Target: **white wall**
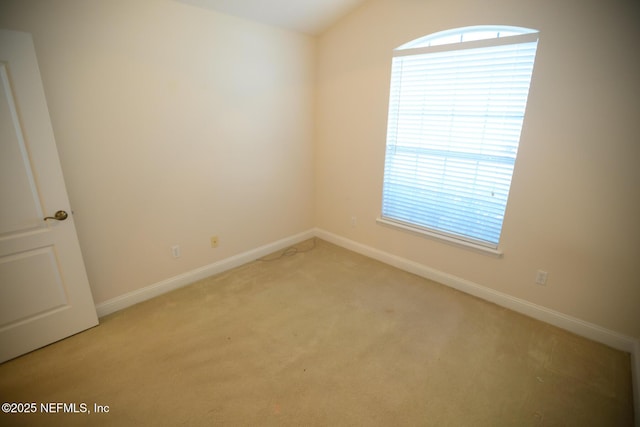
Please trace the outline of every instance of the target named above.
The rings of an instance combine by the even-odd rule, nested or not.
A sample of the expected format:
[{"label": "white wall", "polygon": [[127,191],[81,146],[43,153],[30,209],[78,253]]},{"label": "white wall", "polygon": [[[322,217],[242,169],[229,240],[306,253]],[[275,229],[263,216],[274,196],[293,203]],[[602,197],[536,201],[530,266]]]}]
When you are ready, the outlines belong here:
[{"label": "white wall", "polygon": [[[106,0],[3,1],[0,7],[0,26],[33,34],[50,113],[95,302],[99,303],[168,278],[300,232],[313,227],[313,92],[315,41],[311,38],[169,0]],[[169,248],[176,243],[182,246],[182,258],[172,259]],[[219,235],[219,249],[210,248],[209,237]]]},{"label": "white wall", "polygon": [[[316,220],[318,227],[369,246],[636,338],[640,337],[640,53],[640,17],[636,1],[560,0],[455,0],[371,0],[320,36],[318,43],[316,175]],[[451,28],[483,24],[501,24],[537,28],[541,34],[531,90],[501,243],[504,258],[498,259],[375,224],[380,213],[390,69],[392,49],[417,37]],[[547,287],[534,285],[536,269],[549,271]],[[351,228],[351,216],[358,217],[358,227]]]}]

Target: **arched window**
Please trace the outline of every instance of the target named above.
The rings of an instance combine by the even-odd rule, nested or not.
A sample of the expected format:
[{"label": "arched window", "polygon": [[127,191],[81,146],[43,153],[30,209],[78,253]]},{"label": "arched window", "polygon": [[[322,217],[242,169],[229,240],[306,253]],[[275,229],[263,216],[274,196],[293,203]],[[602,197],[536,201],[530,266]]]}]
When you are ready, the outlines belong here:
[{"label": "arched window", "polygon": [[526,28],[502,26],[474,26],[439,32],[411,41],[394,50],[392,67],[383,191],[382,221],[447,239],[496,250],[499,242],[522,127],[538,41],[538,31]]}]

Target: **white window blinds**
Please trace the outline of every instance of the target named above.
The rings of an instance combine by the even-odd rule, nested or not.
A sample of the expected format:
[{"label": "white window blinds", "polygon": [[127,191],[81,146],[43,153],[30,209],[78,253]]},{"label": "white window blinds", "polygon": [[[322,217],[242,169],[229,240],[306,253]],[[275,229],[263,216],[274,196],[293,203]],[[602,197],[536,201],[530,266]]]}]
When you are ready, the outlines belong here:
[{"label": "white window blinds", "polygon": [[[479,34],[492,34],[491,39],[465,41],[447,44],[414,41],[395,51],[393,58],[383,190],[382,218],[421,229],[493,248],[498,246],[521,131],[537,45],[538,33],[528,29],[526,34],[514,34],[512,26],[507,37],[500,37],[499,29],[489,33],[486,27],[472,27]],[[455,32],[448,31],[445,36],[450,39]],[[460,29],[460,41],[466,31]]]}]

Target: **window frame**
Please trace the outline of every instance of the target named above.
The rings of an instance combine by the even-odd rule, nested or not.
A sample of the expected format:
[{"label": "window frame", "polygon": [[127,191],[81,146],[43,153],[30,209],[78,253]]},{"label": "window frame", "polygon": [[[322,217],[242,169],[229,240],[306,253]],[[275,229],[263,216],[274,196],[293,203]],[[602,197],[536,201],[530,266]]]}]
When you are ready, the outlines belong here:
[{"label": "window frame", "polygon": [[[517,156],[517,148],[520,144],[535,61],[540,32],[538,30],[520,27],[506,26],[474,26],[447,30],[431,34],[411,41],[400,46],[393,51],[393,58],[409,56],[440,52],[453,52],[457,50],[464,50],[535,42],[532,64],[526,94],[523,103],[522,121],[519,130],[516,143],[516,154],[508,181],[508,187],[510,188],[513,178]],[[390,136],[392,100],[390,91],[388,114],[384,170],[385,176],[383,181],[382,204],[381,216],[376,219],[379,224],[392,227],[425,237],[435,238],[440,241],[475,250],[499,257],[503,254],[499,247],[502,240],[502,234],[509,198],[508,189],[500,224],[498,238],[495,244],[471,236],[461,235],[450,230],[426,226],[390,216],[385,215],[385,198],[387,181],[388,149],[391,139],[396,140],[397,134]],[[459,36],[462,40],[465,34],[488,34],[494,32],[496,36],[489,37],[481,37],[466,41],[440,43],[441,39]],[[393,87],[394,76],[393,72],[394,63],[392,67],[391,86]],[[510,33],[501,37],[501,32]]]}]

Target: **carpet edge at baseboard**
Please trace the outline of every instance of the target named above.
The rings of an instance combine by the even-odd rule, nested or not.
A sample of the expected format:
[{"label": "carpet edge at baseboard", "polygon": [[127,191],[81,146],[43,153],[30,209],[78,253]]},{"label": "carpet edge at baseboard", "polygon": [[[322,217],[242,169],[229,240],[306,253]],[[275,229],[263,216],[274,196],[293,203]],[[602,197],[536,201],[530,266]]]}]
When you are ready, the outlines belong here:
[{"label": "carpet edge at baseboard", "polygon": [[314,229],[308,230],[233,256],[161,281],[127,293],[100,303],[95,306],[99,318],[103,317],[152,298],[193,283],[204,278],[227,271],[253,261],[259,258],[303,241],[314,237]]}]

